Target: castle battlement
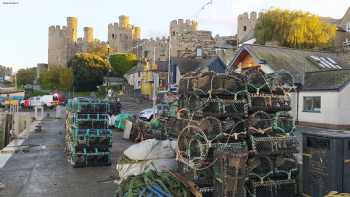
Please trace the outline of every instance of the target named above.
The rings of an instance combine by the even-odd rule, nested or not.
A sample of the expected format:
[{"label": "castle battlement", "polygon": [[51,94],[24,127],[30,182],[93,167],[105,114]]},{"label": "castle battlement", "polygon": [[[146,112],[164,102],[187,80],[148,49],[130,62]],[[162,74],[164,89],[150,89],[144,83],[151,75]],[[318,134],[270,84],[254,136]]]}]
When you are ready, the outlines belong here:
[{"label": "castle battlement", "polygon": [[253,12],[255,11],[249,13],[247,12],[246,12],[242,14],[238,15],[238,20],[245,20],[249,21],[253,20],[254,21],[256,20],[258,15],[257,16],[257,12]]},{"label": "castle battlement", "polygon": [[185,19],[175,19],[177,20],[172,20],[170,23],[170,31],[173,32],[184,32],[193,31],[197,31],[198,27],[198,22],[194,21],[195,20]]}]

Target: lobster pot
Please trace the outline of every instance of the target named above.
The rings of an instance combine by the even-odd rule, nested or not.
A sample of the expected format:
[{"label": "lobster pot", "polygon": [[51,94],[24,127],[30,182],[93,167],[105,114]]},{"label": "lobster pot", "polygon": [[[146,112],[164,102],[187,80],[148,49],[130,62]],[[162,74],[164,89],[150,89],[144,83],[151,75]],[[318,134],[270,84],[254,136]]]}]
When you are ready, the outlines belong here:
[{"label": "lobster pot", "polygon": [[68,108],[67,108],[70,112],[79,113],[109,113],[111,110],[109,101],[95,100],[87,98],[75,98],[68,101]]},{"label": "lobster pot", "polygon": [[69,130],[69,134],[70,140],[71,140],[74,147],[78,150],[82,150],[85,148],[89,149],[94,148],[98,148],[107,149],[112,146],[112,130],[108,129],[82,129],[70,128]]},{"label": "lobster pot", "polygon": [[224,81],[223,82],[223,87],[226,91],[227,90],[232,93],[237,93],[241,91],[245,90],[245,85],[242,78],[240,74],[235,73],[235,74],[226,75],[226,77]]},{"label": "lobster pot", "polygon": [[194,169],[190,167],[184,163],[180,161],[178,163],[178,170],[186,179],[191,181],[195,183],[199,188],[211,188],[213,187],[214,171],[213,167],[210,166],[207,168],[199,170]]},{"label": "lobster pot", "polygon": [[269,109],[267,109],[267,111],[272,112],[286,111],[290,111],[292,109],[291,106],[291,102],[289,98],[290,97],[284,96],[272,96],[271,99],[271,105]]},{"label": "lobster pot", "polygon": [[214,77],[215,73],[213,72],[207,72],[205,73],[201,73],[197,75],[195,80],[193,82],[193,89],[195,90],[199,90],[200,92],[207,93],[211,90],[212,86],[212,81]]},{"label": "lobster pot", "polygon": [[252,182],[248,181],[247,188],[248,192],[248,196],[253,197],[297,197],[297,191],[298,189],[296,180],[268,180],[270,181],[266,181]]},{"label": "lobster pot", "polygon": [[250,97],[251,101],[251,103],[250,112],[263,111],[267,112],[272,113],[283,111],[290,111],[291,109],[291,102],[288,96],[281,96],[261,95],[255,95]]},{"label": "lobster pot", "polygon": [[216,161],[214,167],[214,173],[215,177],[214,182],[214,186],[216,194],[215,196],[223,197],[230,196],[244,197],[246,192],[244,186],[247,173],[248,148],[246,143],[230,143],[228,144],[219,144],[214,147],[214,157]]},{"label": "lobster pot", "polygon": [[224,104],[225,110],[225,115],[229,117],[244,118],[246,118],[248,115],[248,106],[247,102],[238,100],[236,100],[229,102],[225,102],[225,106]]},{"label": "lobster pot", "polygon": [[286,116],[276,116],[272,129],[274,133],[293,133],[295,129],[295,122],[293,118],[294,117]]},{"label": "lobster pot", "polygon": [[111,152],[108,150],[103,150],[96,148],[91,150],[85,149],[81,152],[77,152],[76,149],[72,148],[70,154],[70,161],[73,167],[86,167],[103,166],[107,166],[111,165]]},{"label": "lobster pot", "polygon": [[106,114],[83,114],[74,113],[71,117],[71,121],[72,125],[76,128],[83,129],[104,129],[108,128],[108,115]]},{"label": "lobster pot", "polygon": [[215,195],[213,196],[218,197],[246,197],[245,180],[244,178],[224,177],[224,179],[219,179],[221,178],[216,177],[214,181]]},{"label": "lobster pot", "polygon": [[253,136],[250,136],[251,149],[257,154],[262,154],[266,155],[273,154],[289,154],[298,153],[298,141],[296,136],[292,136],[274,137],[256,137],[252,135]]}]

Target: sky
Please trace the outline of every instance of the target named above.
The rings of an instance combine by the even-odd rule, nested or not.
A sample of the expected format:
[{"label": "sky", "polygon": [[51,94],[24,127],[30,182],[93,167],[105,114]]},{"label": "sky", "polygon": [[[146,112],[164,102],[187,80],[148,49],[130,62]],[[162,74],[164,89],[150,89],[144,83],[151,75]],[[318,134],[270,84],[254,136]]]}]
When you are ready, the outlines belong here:
[{"label": "sky", "polygon": [[167,35],[168,27],[171,20],[179,18],[188,19],[196,19],[199,23],[199,29],[204,30],[211,30],[214,35],[232,35],[236,34],[237,28],[237,17],[240,13],[255,11],[263,11],[273,7],[302,10],[307,11],[323,16],[327,16],[335,18],[341,18],[350,6],[350,0],[213,0],[211,5],[206,6],[204,10],[200,11],[202,6],[211,0],[91,0],[0,0],[0,65],[11,66],[16,70],[20,68],[32,67],[39,63],[47,63],[48,33],[48,27],[51,25],[66,25],[66,16],[74,16],[78,17],[78,35],[83,36],[83,26],[90,26],[94,27],[94,37],[103,41],[107,41],[107,28],[109,23],[118,22],[118,15],[130,15],[131,23],[142,28],[142,38],[146,38]]}]

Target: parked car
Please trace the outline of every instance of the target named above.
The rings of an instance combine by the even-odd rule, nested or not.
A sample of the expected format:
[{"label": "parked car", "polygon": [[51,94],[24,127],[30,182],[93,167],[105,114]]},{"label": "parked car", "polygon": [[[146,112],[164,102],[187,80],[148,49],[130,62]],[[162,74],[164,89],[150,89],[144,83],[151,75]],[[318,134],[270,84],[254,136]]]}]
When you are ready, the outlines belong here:
[{"label": "parked car", "polygon": [[156,109],[153,108],[149,108],[144,110],[139,113],[139,118],[142,120],[149,121],[151,120],[158,115],[165,113],[169,111],[169,105],[165,104],[158,104],[156,107]]}]

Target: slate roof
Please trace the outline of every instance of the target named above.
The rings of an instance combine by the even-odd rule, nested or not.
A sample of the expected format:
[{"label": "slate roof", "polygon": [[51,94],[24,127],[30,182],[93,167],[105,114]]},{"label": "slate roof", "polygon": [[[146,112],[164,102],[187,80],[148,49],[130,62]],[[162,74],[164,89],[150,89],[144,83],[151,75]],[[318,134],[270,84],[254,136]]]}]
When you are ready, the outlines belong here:
[{"label": "slate roof", "polygon": [[350,69],[350,60],[349,55],[344,55],[328,52],[295,49],[291,48],[279,47],[260,45],[243,45],[242,46],[234,58],[229,64],[228,69],[236,69],[239,64],[242,55],[246,54],[250,54],[256,62],[262,62],[270,66],[275,71],[281,70],[285,70],[291,73],[295,78],[297,82],[303,82],[303,76],[305,72],[311,72],[323,70],[331,70],[334,68],[323,68],[316,63],[310,60],[311,56],[330,58],[336,62],[344,69]]},{"label": "slate roof", "polygon": [[142,72],[143,70],[143,64],[139,63],[135,66],[133,67],[129,70],[129,71],[124,74],[124,75],[128,75],[133,74],[138,72]]},{"label": "slate roof", "polygon": [[181,75],[187,73],[192,72],[201,68],[203,68],[212,64],[221,64],[218,66],[222,66],[225,67],[225,65],[222,61],[218,56],[214,56],[216,57],[206,58],[173,58],[172,60],[172,64],[177,66],[179,69]]},{"label": "slate roof", "polygon": [[337,91],[341,90],[344,87],[350,82],[350,69],[344,69],[340,70],[335,70],[321,71],[311,72],[305,73],[304,86],[303,84],[302,90],[305,91],[328,91],[326,90],[333,91],[331,90]]}]

